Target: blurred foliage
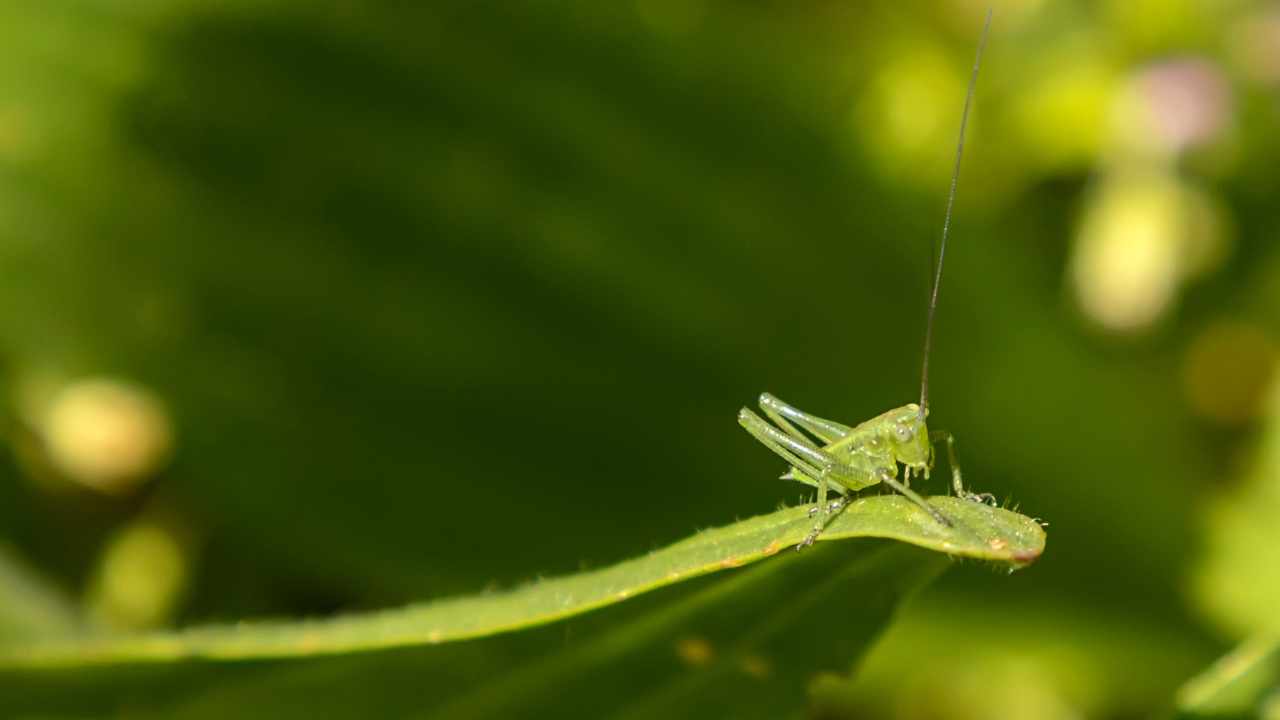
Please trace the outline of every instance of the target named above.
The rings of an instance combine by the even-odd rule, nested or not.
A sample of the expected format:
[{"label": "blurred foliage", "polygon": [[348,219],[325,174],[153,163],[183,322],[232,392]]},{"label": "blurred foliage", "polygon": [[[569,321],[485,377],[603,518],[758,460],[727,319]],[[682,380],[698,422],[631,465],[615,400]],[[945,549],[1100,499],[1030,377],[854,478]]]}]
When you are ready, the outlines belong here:
[{"label": "blurred foliage", "polygon": [[1193,574],[1195,598],[1209,618],[1227,632],[1239,637],[1262,631],[1280,635],[1280,569],[1277,565],[1277,550],[1280,546],[1280,528],[1275,519],[1280,513],[1280,386],[1276,386],[1266,401],[1267,418],[1258,441],[1257,456],[1242,474],[1240,483],[1210,502],[1205,512],[1206,542]]},{"label": "blurred foliage", "polygon": [[1256,636],[1243,643],[1180,688],[1178,696],[1178,718],[1259,718],[1269,720],[1280,718],[1280,641],[1273,635],[1265,634]]},{"label": "blurred foliage", "polygon": [[[937,235],[963,87],[982,12],[980,3],[745,3],[723,0],[532,3],[391,2],[15,0],[0,5],[0,331],[4,400],[0,527],[21,571],[4,570],[1,618],[26,617],[62,633],[78,598],[93,623],[172,624],[383,607],[611,563],[798,497],[798,487],[776,483],[777,464],[732,422],[736,410],[767,389],[816,414],[854,422],[915,399],[930,240]],[[1280,132],[1280,8],[1263,2],[998,2],[971,130],[938,318],[931,394],[934,426],[956,432],[968,482],[1052,522],[1053,546],[1041,563],[1008,579],[960,564],[909,606],[849,683],[826,677],[815,713],[861,717],[1124,716],[1173,705],[1175,688],[1265,621],[1252,598],[1280,574],[1272,537],[1244,511],[1269,480],[1275,345],[1280,326]],[[141,713],[181,697],[215,716],[253,700],[258,674],[281,676],[313,701],[409,713],[416,681],[450,669],[407,651],[300,667],[146,668],[83,680],[83,699],[120,687],[168,687],[111,709]],[[855,595],[807,618],[812,645],[852,663],[861,645],[823,627],[867,611]],[[571,631],[553,626],[517,639],[532,657],[575,645]],[[473,671],[520,661],[494,644],[458,645]],[[598,691],[628,698],[623,675]],[[112,586],[139,604],[103,604]],[[113,567],[145,579],[113,586]]]}]

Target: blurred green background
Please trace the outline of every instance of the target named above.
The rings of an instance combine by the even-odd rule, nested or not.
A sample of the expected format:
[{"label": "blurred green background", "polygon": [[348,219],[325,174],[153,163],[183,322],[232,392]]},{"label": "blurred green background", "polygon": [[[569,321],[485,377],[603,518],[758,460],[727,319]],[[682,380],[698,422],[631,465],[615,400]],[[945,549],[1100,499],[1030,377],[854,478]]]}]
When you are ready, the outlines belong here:
[{"label": "blurred green background", "polygon": [[[971,0],[860,3],[681,0],[464,2],[9,0],[0,7],[0,334],[5,440],[0,473],[0,640],[37,636],[82,611],[95,625],[128,629],[383,607],[607,564],[802,497],[802,486],[777,482],[779,463],[734,423],[735,412],[765,390],[818,415],[853,423],[916,399],[931,246],[939,232],[960,107],[985,5]],[[968,482],[1050,522],[1047,555],[1011,578],[959,563],[901,613],[848,688],[852,717],[1139,717],[1170,705],[1177,686],[1240,639],[1280,625],[1280,390],[1271,390],[1280,323],[1280,6],[1258,2],[998,2],[975,105],[937,319],[930,423],[954,431]],[[857,596],[831,613],[859,613]]]}]

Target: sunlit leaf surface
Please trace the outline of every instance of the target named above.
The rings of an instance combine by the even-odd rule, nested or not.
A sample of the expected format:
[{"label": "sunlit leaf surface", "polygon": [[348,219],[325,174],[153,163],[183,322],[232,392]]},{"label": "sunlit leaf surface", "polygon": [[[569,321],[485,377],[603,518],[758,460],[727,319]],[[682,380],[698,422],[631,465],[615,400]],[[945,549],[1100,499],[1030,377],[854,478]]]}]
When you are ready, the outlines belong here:
[{"label": "sunlit leaf surface", "polygon": [[[701,533],[659,551],[606,568],[531,584],[513,591],[440,600],[398,609],[317,620],[264,622],[194,628],[185,631],[14,646],[0,650],[0,667],[70,667],[104,663],[153,662],[188,658],[241,659],[320,655],[445,642],[486,636],[550,622],[624,600],[654,589],[711,572],[742,566],[790,548],[805,537],[811,525],[806,507],[795,507]],[[952,519],[954,527],[944,527],[899,495],[857,499],[830,524],[820,540],[866,537],[890,538],[959,556],[1019,565],[1033,561],[1043,551],[1045,536],[1038,522],[1010,511],[947,497],[932,498],[932,502]]]}]

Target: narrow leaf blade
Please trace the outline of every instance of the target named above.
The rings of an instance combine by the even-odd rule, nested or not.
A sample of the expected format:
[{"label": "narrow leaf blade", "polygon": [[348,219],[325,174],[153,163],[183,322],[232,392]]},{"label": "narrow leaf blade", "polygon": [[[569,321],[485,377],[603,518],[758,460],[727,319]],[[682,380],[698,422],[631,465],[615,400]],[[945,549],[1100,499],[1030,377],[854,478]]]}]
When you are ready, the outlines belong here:
[{"label": "narrow leaf blade", "polygon": [[[236,660],[315,656],[440,643],[482,637],[548,623],[632,598],[648,591],[712,572],[746,565],[794,546],[807,534],[811,524],[806,507],[795,507],[703,532],[661,550],[605,568],[535,583],[508,592],[443,599],[390,610],[310,620],[252,622],[194,628],[173,632],[26,643],[0,647],[0,668],[75,668],[90,665],[173,661],[183,659]],[[876,496],[856,500],[829,525],[821,541],[860,537],[889,538],[958,556],[1023,566],[1042,553],[1046,536],[1037,522],[1013,512],[947,497],[931,498],[931,502],[951,518],[955,527],[944,527],[900,496]]]}]

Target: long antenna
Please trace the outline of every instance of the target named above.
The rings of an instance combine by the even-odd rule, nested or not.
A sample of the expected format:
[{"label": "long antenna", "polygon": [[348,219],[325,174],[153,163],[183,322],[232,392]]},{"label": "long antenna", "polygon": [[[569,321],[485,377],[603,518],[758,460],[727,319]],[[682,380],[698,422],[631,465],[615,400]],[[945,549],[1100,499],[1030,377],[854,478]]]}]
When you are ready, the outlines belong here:
[{"label": "long antenna", "polygon": [[983,29],[977,49],[963,109],[955,160],[946,207],[937,262],[935,270],[928,309],[922,368],[921,395],[919,407],[919,416],[922,420],[927,412],[929,373],[929,360],[932,343],[934,320],[951,218],[963,153],[965,134],[970,107],[974,93],[983,51],[985,46],[992,17],[992,11],[989,7],[986,14]]}]

